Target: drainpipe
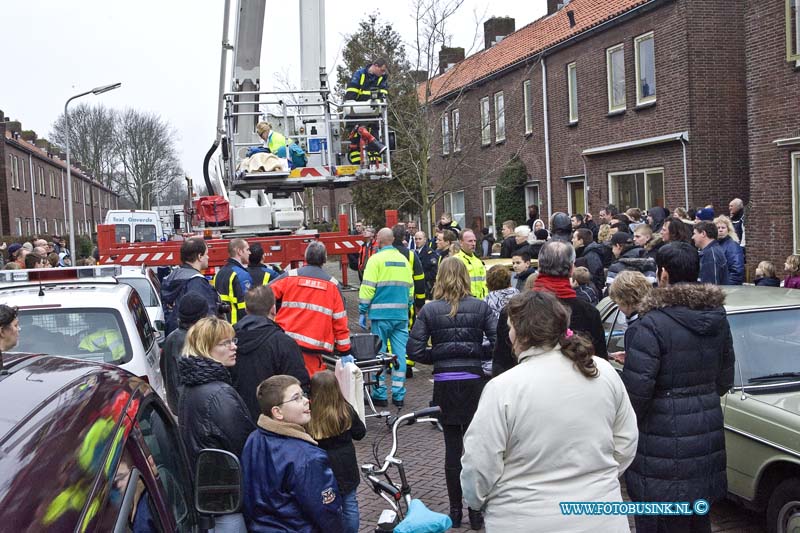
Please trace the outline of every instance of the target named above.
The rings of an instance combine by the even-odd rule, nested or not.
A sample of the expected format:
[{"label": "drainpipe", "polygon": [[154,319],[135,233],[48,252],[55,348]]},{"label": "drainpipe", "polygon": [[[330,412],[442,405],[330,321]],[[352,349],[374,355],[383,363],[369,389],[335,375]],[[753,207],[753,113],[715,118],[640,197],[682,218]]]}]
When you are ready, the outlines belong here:
[{"label": "drainpipe", "polygon": [[548,221],[552,216],[552,196],[550,156],[549,126],[548,115],[548,109],[546,60],[543,56],[541,60],[542,72],[542,84],[543,106],[543,114],[545,153],[546,173],[547,191]]},{"label": "drainpipe", "polygon": [[584,214],[590,212],[589,207],[589,199],[591,191],[589,184],[587,167],[586,160],[586,156],[582,154],[582,158],[584,173],[585,195],[583,208],[584,210]]},{"label": "drainpipe", "polygon": [[32,162],[32,154],[29,153],[29,163],[31,182],[31,200],[32,206],[33,226],[33,230],[34,234],[39,234],[36,214],[36,208],[34,188],[34,179],[35,181],[34,168]]},{"label": "drainpipe", "polygon": [[685,134],[680,137],[680,141],[682,145],[683,155],[683,167],[684,181],[685,203],[686,209],[689,209],[689,200],[688,183],[687,160],[687,151]]}]

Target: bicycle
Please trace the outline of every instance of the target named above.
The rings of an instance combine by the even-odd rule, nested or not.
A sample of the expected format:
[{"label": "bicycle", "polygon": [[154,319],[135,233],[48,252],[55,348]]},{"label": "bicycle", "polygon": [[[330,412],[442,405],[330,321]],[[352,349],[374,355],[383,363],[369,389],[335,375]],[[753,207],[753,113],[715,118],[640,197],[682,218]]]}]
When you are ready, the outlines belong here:
[{"label": "bicycle", "polygon": [[[441,412],[440,407],[436,406],[405,414],[394,419],[388,419],[387,424],[391,423],[392,443],[391,449],[380,468],[376,464],[368,463],[361,466],[362,475],[375,493],[388,502],[392,509],[383,509],[374,532],[379,533],[393,532],[398,533],[441,533],[452,528],[452,521],[448,515],[431,511],[419,500],[411,498],[411,488],[407,479],[403,460],[396,456],[398,444],[397,431],[401,424],[411,425],[417,422],[437,422],[433,416]],[[388,471],[392,466],[397,469],[400,480],[399,487],[391,478]],[[376,441],[375,455],[377,460],[377,443]]]}]

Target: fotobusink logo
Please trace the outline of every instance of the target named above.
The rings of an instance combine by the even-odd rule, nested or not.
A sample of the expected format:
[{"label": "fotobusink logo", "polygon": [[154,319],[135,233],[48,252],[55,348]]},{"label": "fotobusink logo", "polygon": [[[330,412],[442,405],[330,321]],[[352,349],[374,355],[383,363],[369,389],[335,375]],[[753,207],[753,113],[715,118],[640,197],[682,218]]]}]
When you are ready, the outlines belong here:
[{"label": "fotobusink logo", "polygon": [[685,502],[559,502],[562,515],[694,515],[706,515],[710,508],[709,503],[702,498],[693,503]]}]

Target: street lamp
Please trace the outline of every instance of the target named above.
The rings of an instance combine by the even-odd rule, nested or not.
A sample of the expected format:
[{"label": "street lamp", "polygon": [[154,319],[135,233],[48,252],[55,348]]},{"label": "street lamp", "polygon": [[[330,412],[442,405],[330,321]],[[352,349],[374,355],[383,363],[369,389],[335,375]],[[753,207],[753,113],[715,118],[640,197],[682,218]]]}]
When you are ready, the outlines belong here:
[{"label": "street lamp", "polygon": [[[71,174],[70,151],[70,133],[68,107],[71,101],[89,94],[99,95],[106,92],[119,88],[122,84],[120,82],[98,87],[88,91],[84,92],[71,97],[67,100],[64,107],[64,111],[66,130],[66,155],[67,177],[69,239],[70,254],[76,254],[75,241],[74,207],[73,204],[73,190]],[[72,255],[72,261],[74,265],[76,257]]]}]

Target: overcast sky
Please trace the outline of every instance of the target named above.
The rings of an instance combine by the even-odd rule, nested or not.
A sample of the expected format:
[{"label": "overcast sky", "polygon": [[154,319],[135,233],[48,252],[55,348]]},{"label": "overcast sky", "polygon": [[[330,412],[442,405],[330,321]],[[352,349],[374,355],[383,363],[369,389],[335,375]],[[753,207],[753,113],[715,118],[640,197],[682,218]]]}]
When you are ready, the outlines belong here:
[{"label": "overcast sky", "polygon": [[[40,137],[46,137],[68,97],[101,85],[122,81],[122,88],[99,96],[88,95],[81,100],[87,103],[101,102],[118,110],[127,107],[158,114],[172,125],[177,135],[177,145],[184,171],[197,182],[202,182],[202,159],[215,137],[223,9],[223,0],[27,0],[3,2],[0,14],[3,32],[2,79],[0,83],[0,109],[10,118],[21,121],[24,129],[34,129]],[[339,61],[345,36],[355,31],[358,22],[376,10],[382,20],[390,21],[408,44],[415,38],[411,1],[373,2],[326,0],[326,40],[328,71],[335,84],[335,63]],[[267,3],[261,69],[263,90],[278,73],[299,87],[299,29],[298,0]],[[467,0],[449,26],[453,45],[475,50],[483,47],[481,32],[478,45],[473,45],[476,17],[481,21],[494,16],[514,16],[518,29],[545,14],[547,0],[529,0],[525,2]]]}]

